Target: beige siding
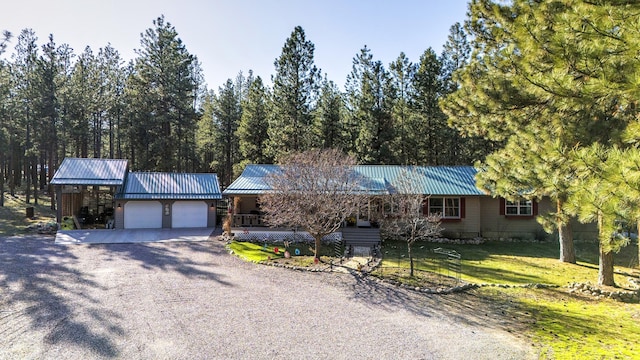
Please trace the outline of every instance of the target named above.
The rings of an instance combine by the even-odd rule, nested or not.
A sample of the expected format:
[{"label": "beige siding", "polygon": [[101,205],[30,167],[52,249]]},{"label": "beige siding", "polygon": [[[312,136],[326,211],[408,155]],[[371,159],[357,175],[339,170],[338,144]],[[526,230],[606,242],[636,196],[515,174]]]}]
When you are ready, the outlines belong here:
[{"label": "beige siding", "polygon": [[441,223],[443,230],[443,236],[451,238],[474,238],[481,235],[481,224],[480,197],[474,196],[476,197],[465,197],[465,217],[459,220],[445,220]]},{"label": "beige siding", "polygon": [[[482,219],[481,233],[483,238],[492,239],[504,239],[541,240],[553,238],[557,238],[557,234],[547,234],[534,217],[507,217],[500,214],[500,199],[486,196],[480,198]],[[575,240],[590,240],[594,239],[596,230],[595,224],[581,224],[574,220],[571,223]],[[538,202],[538,214],[543,214],[555,211],[554,205],[549,198],[545,198]]]},{"label": "beige siding", "polygon": [[[515,216],[507,217],[504,215],[500,215],[501,211],[500,206],[500,199],[486,196],[481,198],[482,226],[482,235],[484,238],[497,239],[506,239],[510,238],[528,240],[539,239],[541,240],[547,237],[540,224],[536,221],[535,217],[519,217]],[[544,199],[538,203],[538,213],[548,212],[552,210],[550,200]]]}]

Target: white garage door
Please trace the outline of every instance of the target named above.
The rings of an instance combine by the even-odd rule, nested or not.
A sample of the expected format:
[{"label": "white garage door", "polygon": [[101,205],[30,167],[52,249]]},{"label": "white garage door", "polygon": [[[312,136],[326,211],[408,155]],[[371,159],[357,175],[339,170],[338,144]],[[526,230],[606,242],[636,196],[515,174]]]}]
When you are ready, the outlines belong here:
[{"label": "white garage door", "polygon": [[162,228],[162,206],[160,202],[156,201],[130,201],[124,204],[124,229],[149,228]]},{"label": "white garage door", "polygon": [[207,227],[208,210],[207,205],[204,201],[176,201],[172,207],[172,228],[200,228]]}]

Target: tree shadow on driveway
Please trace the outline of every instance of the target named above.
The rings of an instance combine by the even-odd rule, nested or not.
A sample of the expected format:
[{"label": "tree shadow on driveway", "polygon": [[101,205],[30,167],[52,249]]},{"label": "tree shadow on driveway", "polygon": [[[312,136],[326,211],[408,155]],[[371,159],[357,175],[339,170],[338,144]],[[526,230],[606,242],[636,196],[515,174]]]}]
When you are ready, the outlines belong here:
[{"label": "tree shadow on driveway", "polygon": [[476,295],[474,290],[465,292],[448,294],[431,294],[419,292],[382,282],[372,277],[355,274],[350,289],[353,299],[362,302],[368,306],[390,310],[397,309],[402,309],[426,318],[448,318],[455,322],[476,327],[491,328],[496,330],[505,331],[518,335],[526,326],[520,319],[496,304],[490,302],[485,298]]},{"label": "tree shadow on driveway", "polygon": [[100,248],[104,250],[102,260],[109,261],[116,258],[124,258],[135,261],[137,265],[146,270],[159,270],[163,272],[176,272],[190,279],[196,278],[217,281],[220,285],[233,286],[230,282],[223,280],[223,276],[210,270],[215,264],[214,260],[217,256],[227,254],[223,247],[212,246],[209,242],[166,242],[162,243],[95,244],[88,247],[95,249]]},{"label": "tree shadow on driveway", "polygon": [[[78,258],[63,247],[53,244],[52,238],[42,237],[16,237],[0,238],[0,334],[3,338],[3,346],[0,355],[5,351],[23,351],[41,345],[34,342],[43,341],[34,337],[34,332],[44,333],[44,341],[48,346],[66,343],[84,347],[97,356],[113,358],[119,353],[109,337],[110,332],[122,332],[115,322],[118,317],[114,314],[104,313],[99,309],[107,307],[85,293],[84,288],[101,288],[92,278],[72,267]],[[96,326],[89,326],[84,319],[77,316],[79,311],[88,311],[88,319],[96,322],[98,327],[107,329],[106,333],[95,333]],[[23,353],[14,354],[10,352],[0,357],[9,356],[39,357],[43,354],[34,354],[27,356]],[[74,303],[84,303],[91,304],[91,308],[77,309]]]},{"label": "tree shadow on driveway", "polygon": [[[11,237],[0,237],[0,334],[3,344],[0,348],[0,358],[84,357],[109,358],[142,356],[129,344],[135,336],[133,332],[142,331],[128,320],[133,316],[146,317],[144,313],[132,315],[131,310],[145,312],[145,305],[173,306],[175,300],[188,300],[188,294],[181,293],[187,285],[199,290],[215,283],[225,286],[234,286],[213,270],[225,247],[213,246],[208,242],[82,245],[55,245],[51,237],[35,236]],[[166,287],[160,290],[153,287],[158,285]]]}]

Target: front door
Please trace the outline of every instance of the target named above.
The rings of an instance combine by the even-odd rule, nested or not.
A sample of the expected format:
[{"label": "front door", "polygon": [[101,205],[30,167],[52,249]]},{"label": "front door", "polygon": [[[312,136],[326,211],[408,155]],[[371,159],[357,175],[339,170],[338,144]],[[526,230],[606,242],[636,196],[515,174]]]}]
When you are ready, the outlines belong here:
[{"label": "front door", "polygon": [[356,218],[358,227],[371,227],[370,218],[371,217],[370,210],[370,202],[368,202],[363,206],[361,207],[358,213]]}]

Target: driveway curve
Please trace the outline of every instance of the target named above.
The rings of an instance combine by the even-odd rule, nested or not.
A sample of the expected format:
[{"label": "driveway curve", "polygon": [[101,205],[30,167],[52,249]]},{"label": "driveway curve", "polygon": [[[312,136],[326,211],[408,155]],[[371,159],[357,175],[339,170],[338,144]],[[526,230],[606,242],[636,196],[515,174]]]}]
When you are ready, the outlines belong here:
[{"label": "driveway curve", "polygon": [[247,263],[227,253],[222,243],[217,241],[129,244],[55,245],[52,237],[27,236],[0,238],[0,359],[31,358],[71,359],[86,358],[169,359],[535,359],[535,349],[521,338],[506,330],[501,319],[471,294],[441,296],[417,293],[349,274],[304,272]]}]

